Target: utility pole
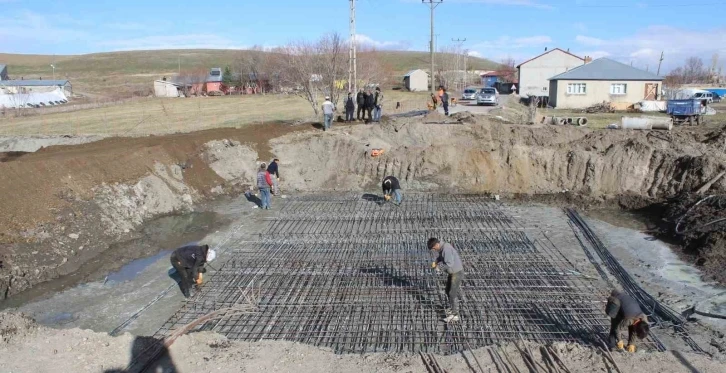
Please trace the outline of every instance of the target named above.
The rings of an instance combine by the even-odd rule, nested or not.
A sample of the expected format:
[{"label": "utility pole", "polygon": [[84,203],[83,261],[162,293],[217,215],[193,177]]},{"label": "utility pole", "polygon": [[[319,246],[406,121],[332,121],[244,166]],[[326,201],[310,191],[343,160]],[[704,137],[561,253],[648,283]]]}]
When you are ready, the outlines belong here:
[{"label": "utility pole", "polygon": [[463,57],[464,59],[464,85],[462,89],[466,89],[468,78],[467,61],[468,63],[468,49],[466,49],[465,48]]},{"label": "utility pole", "polygon": [[663,51],[662,51],[658,66],[657,73],[656,75],[660,76],[660,71],[662,62],[664,58],[663,59],[664,54]]},{"label": "utility pole", "polygon": [[[452,42],[454,42],[458,43],[457,50],[456,49],[457,57],[457,62],[456,67],[458,71],[460,67],[460,65],[461,52],[461,48],[463,44],[466,40],[466,38],[462,39],[458,38],[459,39],[453,39],[452,37]],[[464,83],[464,79],[465,73],[463,73],[462,76],[462,86]]]},{"label": "utility pole", "polygon": [[178,75],[180,75],[180,54],[178,57]]},{"label": "utility pole", "polygon": [[428,3],[430,10],[430,47],[431,71],[430,69],[431,86],[430,90],[433,94],[435,91],[435,80],[434,59],[435,51],[434,22],[434,11],[437,6],[443,2],[443,0],[421,0],[424,4]]},{"label": "utility pole", "polygon": [[349,92],[357,93],[357,73],[356,50],[356,42],[355,19],[355,0],[350,0],[350,35],[349,58],[349,65],[348,88]]}]

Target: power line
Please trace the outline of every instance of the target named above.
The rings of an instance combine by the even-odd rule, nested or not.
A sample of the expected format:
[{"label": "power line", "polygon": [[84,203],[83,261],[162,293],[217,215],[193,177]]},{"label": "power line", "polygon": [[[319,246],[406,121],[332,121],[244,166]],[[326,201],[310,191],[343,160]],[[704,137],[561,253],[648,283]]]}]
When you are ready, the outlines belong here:
[{"label": "power line", "polygon": [[430,9],[430,49],[431,69],[430,73],[431,85],[430,90],[433,95],[435,89],[434,68],[435,40],[434,37],[434,12],[435,8],[443,2],[443,0],[422,0],[422,3],[426,4],[428,2]]},{"label": "power line", "polygon": [[348,92],[357,92],[357,72],[356,49],[355,13],[356,15],[355,6],[355,0],[350,0],[350,34],[349,57],[349,65],[348,88]]}]

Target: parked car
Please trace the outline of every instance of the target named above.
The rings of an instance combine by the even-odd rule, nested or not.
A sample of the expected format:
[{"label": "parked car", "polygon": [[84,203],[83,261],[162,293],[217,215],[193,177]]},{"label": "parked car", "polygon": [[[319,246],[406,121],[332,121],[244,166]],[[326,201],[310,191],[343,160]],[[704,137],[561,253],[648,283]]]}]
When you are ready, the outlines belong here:
[{"label": "parked car", "polygon": [[712,98],[714,103],[720,103],[722,99],[722,97],[717,93],[713,93],[713,97]]},{"label": "parked car", "polygon": [[494,88],[482,88],[479,92],[476,99],[477,101],[477,105],[498,105],[498,91]]},{"label": "parked car", "polygon": [[463,93],[462,98],[462,100],[475,100],[477,96],[477,89],[473,88],[466,88]]}]

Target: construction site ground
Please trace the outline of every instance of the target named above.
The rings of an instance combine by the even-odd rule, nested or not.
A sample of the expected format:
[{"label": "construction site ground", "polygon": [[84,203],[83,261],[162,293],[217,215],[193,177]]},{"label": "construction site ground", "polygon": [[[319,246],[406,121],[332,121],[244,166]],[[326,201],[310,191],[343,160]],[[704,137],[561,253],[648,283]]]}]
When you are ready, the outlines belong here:
[{"label": "construction site ground", "polygon": [[[275,287],[247,283],[227,289],[229,272],[249,277],[253,268],[272,277],[275,272],[243,261],[246,256],[269,256],[272,244],[289,245],[289,253],[308,250],[324,255],[337,244],[349,251],[358,246],[384,248],[403,242],[392,268],[404,262],[404,276],[375,268],[375,251],[350,281],[381,281],[371,289],[389,286],[391,301],[381,300],[380,308],[350,308],[399,318],[395,307],[414,305],[437,316],[435,284],[444,280],[425,270],[425,238],[434,233],[457,241],[471,237],[473,247],[491,241],[493,235],[504,234],[513,247],[527,247],[520,255],[545,255],[543,272],[563,274],[570,289],[590,289],[587,296],[563,295],[563,310],[583,306],[584,313],[570,321],[579,332],[566,333],[528,312],[506,323],[503,305],[527,300],[491,297],[485,285],[491,282],[525,296],[543,281],[551,286],[562,279],[535,279],[519,287],[505,277],[486,279],[484,270],[469,279],[470,293],[490,298],[465,298],[462,329],[456,333],[426,319],[414,319],[415,325],[433,325],[420,335],[439,335],[453,343],[422,342],[404,332],[399,347],[369,342],[350,355],[336,345],[355,347],[355,343],[336,341],[330,330],[313,342],[291,334],[268,300],[257,305],[259,324],[249,315],[223,319],[177,340],[158,364],[181,371],[314,371],[427,371],[432,358],[447,371],[527,369],[519,348],[526,344],[543,372],[549,357],[540,347],[550,345],[571,371],[615,371],[599,346],[580,332],[602,335],[608,322],[603,310],[605,297],[617,281],[612,274],[602,274],[562,206],[578,207],[593,231],[639,285],[662,304],[680,312],[697,303],[700,311],[725,314],[726,298],[719,273],[724,251],[718,232],[700,232],[713,240],[708,252],[685,252],[664,231],[654,230],[659,220],[621,211],[643,209],[702,187],[726,168],[722,124],[663,132],[608,131],[556,126],[510,125],[491,117],[509,115],[503,110],[482,117],[460,112],[451,116],[408,114],[387,118],[379,125],[338,125],[326,133],[310,125],[273,124],[141,138],[83,138],[73,145],[40,148],[14,136],[2,157],[2,211],[1,254],[3,263],[0,363],[9,372],[77,371],[86,372],[122,371],[139,353],[138,348],[190,321],[196,314],[238,302],[243,294],[257,294],[262,301]],[[689,336],[704,352],[697,352],[666,324],[653,330],[668,351],[659,353],[656,341],[644,341],[636,354],[613,354],[621,371],[722,372],[726,349],[725,326],[714,319],[697,316],[685,325]],[[168,250],[188,242],[203,242],[219,248],[221,254],[202,291],[186,303],[169,269]],[[273,197],[273,210],[263,212],[242,194],[253,183],[256,164],[274,157],[281,158],[282,196]],[[326,213],[347,221],[371,221],[380,209],[386,218],[352,235],[325,236]],[[404,206],[377,205],[380,178],[390,173],[399,177],[404,187]],[[483,324],[466,324],[466,315],[483,314],[510,327],[497,334]],[[307,259],[283,260],[275,263],[296,276],[308,276]],[[514,224],[500,229],[470,227],[457,232],[457,224],[491,224],[492,215]],[[469,254],[475,263],[502,259],[483,248]],[[724,193],[726,179],[715,179],[708,194]],[[342,321],[313,322],[353,333]],[[423,358],[415,352],[417,344],[433,346]],[[286,218],[306,224],[311,231],[298,231]],[[697,256],[705,259],[698,268],[689,263]],[[243,332],[248,327],[261,327],[269,332]],[[385,149],[383,156],[371,157],[371,149]],[[430,211],[439,211],[434,221],[426,220]],[[542,308],[548,316],[556,300]],[[475,305],[492,308],[474,312]]]}]

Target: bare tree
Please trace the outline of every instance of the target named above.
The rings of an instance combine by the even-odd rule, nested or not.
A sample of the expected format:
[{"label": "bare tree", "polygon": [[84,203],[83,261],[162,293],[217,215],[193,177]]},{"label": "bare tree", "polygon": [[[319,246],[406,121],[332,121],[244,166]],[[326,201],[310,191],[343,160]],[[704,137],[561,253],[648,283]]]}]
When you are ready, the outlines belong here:
[{"label": "bare tree", "polygon": [[435,60],[436,70],[436,78],[437,86],[449,87],[456,83],[457,80],[461,79],[461,73],[457,71],[458,48],[453,45],[445,46],[440,48]]},{"label": "bare tree", "polygon": [[197,69],[182,71],[180,75],[177,77],[176,82],[183,86],[182,92],[187,96],[192,95],[196,95],[201,94],[204,88],[204,84],[206,81],[209,71],[203,68],[199,68]]},{"label": "bare tree", "polygon": [[343,52],[346,46],[338,33],[326,34],[315,42],[304,41],[292,42],[277,50],[279,54],[278,67],[284,70],[280,77],[283,83],[296,88],[294,92],[310,103],[315,115],[319,115],[321,96],[330,95],[332,103],[337,104],[345,85],[343,80],[347,73],[347,57]]},{"label": "bare tree", "polygon": [[385,86],[391,83],[391,79],[393,75],[393,71],[392,67],[384,62],[379,53],[374,47],[368,46],[357,46],[357,56],[358,82],[361,87],[372,84],[381,86]]},{"label": "bare tree", "polygon": [[517,75],[516,62],[512,57],[508,57],[501,60],[500,65],[501,63],[503,75],[501,77],[504,82],[511,83],[518,81]]},{"label": "bare tree", "polygon": [[685,64],[683,68],[683,78],[686,83],[698,83],[705,82],[708,77],[708,71],[703,62],[701,58],[695,57],[691,57],[687,59]]}]

